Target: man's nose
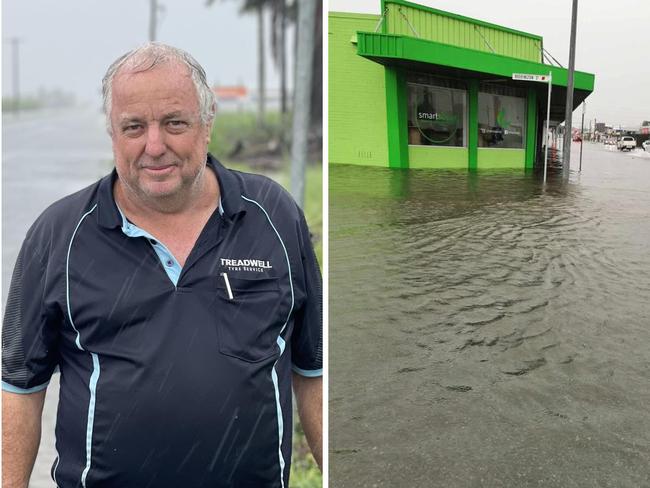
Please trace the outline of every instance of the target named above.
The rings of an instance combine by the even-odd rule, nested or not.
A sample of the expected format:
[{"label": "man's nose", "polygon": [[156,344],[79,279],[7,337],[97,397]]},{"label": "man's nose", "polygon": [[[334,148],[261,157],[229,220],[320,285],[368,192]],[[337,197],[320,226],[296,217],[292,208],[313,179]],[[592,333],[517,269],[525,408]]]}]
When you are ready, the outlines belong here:
[{"label": "man's nose", "polygon": [[152,158],[156,158],[161,156],[165,153],[166,149],[164,138],[164,134],[157,125],[153,124],[148,127],[147,132],[146,140],[145,153]]}]

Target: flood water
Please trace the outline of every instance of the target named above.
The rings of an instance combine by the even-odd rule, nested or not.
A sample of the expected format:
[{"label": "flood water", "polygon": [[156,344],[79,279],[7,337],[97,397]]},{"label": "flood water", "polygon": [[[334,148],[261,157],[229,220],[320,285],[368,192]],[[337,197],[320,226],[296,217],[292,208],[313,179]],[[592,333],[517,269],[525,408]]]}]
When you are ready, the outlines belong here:
[{"label": "flood water", "polygon": [[[584,144],[583,173],[572,172],[568,183],[554,172],[545,187],[538,175],[514,171],[476,173],[423,170],[406,171],[346,166],[330,167],[329,263],[329,363],[330,487],[650,487],[650,154],[620,154],[601,145]],[[577,169],[577,145],[572,156]]]}]

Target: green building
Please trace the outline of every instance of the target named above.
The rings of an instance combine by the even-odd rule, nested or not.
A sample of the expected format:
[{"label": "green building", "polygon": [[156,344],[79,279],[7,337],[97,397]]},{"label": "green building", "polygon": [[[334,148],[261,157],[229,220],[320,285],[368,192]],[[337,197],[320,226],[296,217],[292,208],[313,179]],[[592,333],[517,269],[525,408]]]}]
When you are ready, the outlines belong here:
[{"label": "green building", "polygon": [[[515,81],[512,75],[516,73],[550,75],[552,79],[551,124],[556,125],[564,121],[568,70],[543,62],[543,39],[539,36],[400,0],[381,0],[381,15],[330,12],[329,20],[329,162],[402,168],[533,168],[535,164],[543,164],[542,145],[546,115],[548,84],[543,82]],[[593,91],[595,75],[575,70],[574,109]]]}]

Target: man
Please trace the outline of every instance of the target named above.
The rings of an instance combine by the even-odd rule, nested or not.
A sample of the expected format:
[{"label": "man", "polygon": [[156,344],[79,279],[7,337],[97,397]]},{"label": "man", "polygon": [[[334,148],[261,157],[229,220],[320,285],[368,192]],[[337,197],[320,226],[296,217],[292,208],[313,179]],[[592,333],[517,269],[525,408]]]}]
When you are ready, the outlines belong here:
[{"label": "man", "polygon": [[284,190],[267,178],[227,170],[206,152],[216,105],[202,68],[188,53],[154,42],[124,55],[109,68],[103,82],[105,112],[114,150],[115,171],[97,183],[54,204],[43,213],[28,232],[14,270],[3,327],[3,487],[26,487],[37,451],[45,388],[56,367],[60,368],[61,384],[56,433],[57,456],[51,474],[58,487],[288,487],[291,449],[291,378],[307,439],[319,464],[321,459],[322,315],[320,275],[302,212]]}]

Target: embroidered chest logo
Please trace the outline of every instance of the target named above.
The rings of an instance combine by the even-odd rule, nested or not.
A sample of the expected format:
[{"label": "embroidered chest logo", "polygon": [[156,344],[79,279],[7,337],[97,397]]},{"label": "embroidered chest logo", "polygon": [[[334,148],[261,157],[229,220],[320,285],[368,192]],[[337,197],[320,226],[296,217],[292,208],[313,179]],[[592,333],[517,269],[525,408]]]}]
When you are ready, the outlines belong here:
[{"label": "embroidered chest logo", "polygon": [[272,269],[272,266],[268,260],[252,259],[234,259],[220,258],[221,266],[226,267],[230,271],[241,271],[258,272],[260,273]]}]

